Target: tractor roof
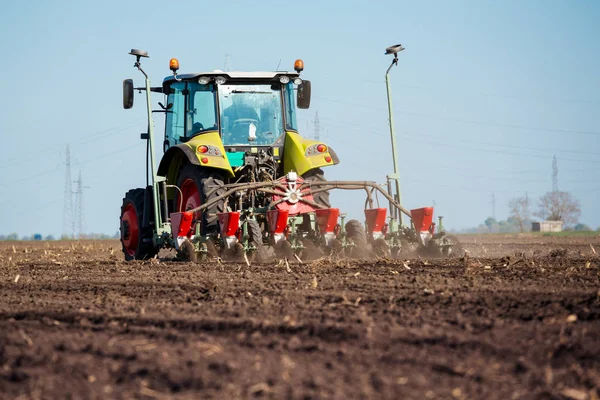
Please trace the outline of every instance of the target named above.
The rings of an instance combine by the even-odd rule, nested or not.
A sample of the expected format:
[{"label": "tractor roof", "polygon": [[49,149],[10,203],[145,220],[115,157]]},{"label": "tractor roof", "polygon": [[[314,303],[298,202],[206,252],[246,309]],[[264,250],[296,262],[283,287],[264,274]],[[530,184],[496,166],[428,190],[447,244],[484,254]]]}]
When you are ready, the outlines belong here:
[{"label": "tractor roof", "polygon": [[[269,72],[260,71],[254,72],[226,71],[214,70],[216,71],[185,74],[177,75],[177,78],[184,80],[192,80],[197,79],[202,76],[223,76],[230,79],[240,80],[249,79],[265,79],[263,80],[275,79],[280,76],[285,75],[294,78],[300,75],[296,72],[281,71]],[[163,82],[165,83],[176,80],[174,76],[167,76]]]}]

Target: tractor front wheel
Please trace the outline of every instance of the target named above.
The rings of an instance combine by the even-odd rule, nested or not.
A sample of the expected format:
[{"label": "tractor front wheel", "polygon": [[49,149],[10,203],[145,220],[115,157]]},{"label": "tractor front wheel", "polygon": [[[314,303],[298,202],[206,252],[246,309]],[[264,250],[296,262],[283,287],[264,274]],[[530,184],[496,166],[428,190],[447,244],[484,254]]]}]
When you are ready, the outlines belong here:
[{"label": "tractor front wheel", "polygon": [[121,209],[120,226],[120,233],[123,252],[127,261],[148,259],[153,257],[158,253],[159,249],[154,247],[152,239],[153,233],[151,227],[143,227],[143,215],[145,195],[146,190],[141,188],[128,191],[124,197]]}]

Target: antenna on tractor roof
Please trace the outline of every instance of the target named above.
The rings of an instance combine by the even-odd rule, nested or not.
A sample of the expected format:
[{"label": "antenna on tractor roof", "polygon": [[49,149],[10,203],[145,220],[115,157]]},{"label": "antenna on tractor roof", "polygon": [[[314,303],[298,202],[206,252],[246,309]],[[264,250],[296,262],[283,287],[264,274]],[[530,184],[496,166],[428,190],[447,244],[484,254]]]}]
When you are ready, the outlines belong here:
[{"label": "antenna on tractor roof", "polygon": [[136,56],[136,61],[134,65],[134,67],[138,68],[146,77],[147,79],[147,74],[143,71],[141,67],[140,60],[142,57],[147,58],[149,58],[148,53],[149,52],[137,49],[131,49],[132,50],[128,54]]},{"label": "antenna on tractor roof", "polygon": [[397,64],[398,56],[398,52],[405,50],[405,48],[403,48],[401,44],[397,44],[386,48],[386,49],[385,55],[392,54],[394,55],[394,59],[392,65]]},{"label": "antenna on tractor roof", "polygon": [[[136,49],[131,49],[130,53],[128,54],[136,56],[136,64],[139,64],[140,62],[141,57],[148,58],[149,58],[148,53],[148,52],[142,50]],[[135,65],[136,67],[139,65]]]}]

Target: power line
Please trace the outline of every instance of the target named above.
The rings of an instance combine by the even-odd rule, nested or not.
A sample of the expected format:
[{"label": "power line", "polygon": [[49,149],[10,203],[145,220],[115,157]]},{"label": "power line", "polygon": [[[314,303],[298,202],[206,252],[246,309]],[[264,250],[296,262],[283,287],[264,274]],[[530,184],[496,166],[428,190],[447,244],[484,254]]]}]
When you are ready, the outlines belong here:
[{"label": "power line", "polygon": [[[434,115],[434,114],[421,113],[399,110],[394,110],[394,112],[402,114],[441,120],[447,120],[472,124],[515,129],[534,131],[551,132],[577,134],[588,135],[600,135],[600,132],[553,128],[546,128],[526,126],[517,124],[508,124],[485,121],[481,121],[451,117]],[[326,98],[318,96],[314,96],[315,98],[330,102],[343,104],[381,111],[385,111],[383,107],[374,106]]]},{"label": "power line", "polygon": [[[394,83],[395,86],[411,89],[421,89],[425,91],[433,92],[435,96],[446,95],[453,97],[461,97],[456,94],[468,94],[469,96],[486,97],[495,97],[509,99],[513,99],[529,101],[533,101],[537,103],[544,102],[571,103],[596,104],[600,104],[600,99],[577,99],[551,98],[545,95],[543,96],[529,96],[521,94],[503,94],[491,92],[484,92],[465,89],[464,85],[458,88],[454,88],[447,86],[443,87],[437,84],[435,87],[422,85],[414,85],[398,83]],[[386,81],[383,78],[379,80],[369,79],[359,79],[360,82],[382,84]],[[324,72],[320,75],[330,76],[338,78],[338,74]]]},{"label": "power line", "polygon": [[563,153],[579,154],[588,155],[593,155],[600,156],[600,153],[595,152],[577,151],[575,150],[551,149],[536,147],[521,146],[515,145],[511,145],[480,141],[463,139],[456,139],[454,138],[448,139],[433,135],[424,133],[419,133],[416,135],[422,136],[426,136],[442,140],[450,140],[454,142],[458,142],[478,144],[497,147],[502,147],[516,149],[530,150],[544,152],[554,152],[559,151]]},{"label": "power line", "polygon": [[[468,186],[449,184],[441,182],[436,182],[436,187],[442,188],[446,188],[452,190],[456,190],[463,191],[467,192],[472,195],[475,194],[489,194],[491,189],[492,188],[488,188],[479,186]],[[417,185],[425,185],[422,179],[417,179],[407,178],[403,181],[410,185],[416,186]],[[494,193],[502,193],[513,194],[519,190],[511,189],[493,187]],[[542,195],[546,192],[533,192],[529,191],[529,193],[532,193],[536,195]]]},{"label": "power line", "polygon": [[[472,150],[484,152],[509,155],[516,156],[526,156],[530,158],[542,158],[547,159],[551,156],[538,155],[534,154],[526,154],[518,153],[502,150],[497,150],[478,148],[472,148]],[[405,139],[410,141],[410,140],[418,142],[425,143],[436,146],[442,146],[447,147],[458,148],[462,150],[467,149],[463,146],[459,146],[451,144],[441,143],[420,139],[413,137],[409,137]],[[584,162],[587,163],[600,163],[600,159],[590,160],[586,160],[571,158],[561,158],[562,160],[567,161],[571,161],[580,163]]]},{"label": "power line", "polygon": [[35,174],[20,178],[12,182],[5,182],[0,184],[0,187],[6,187],[14,185],[19,185],[24,182],[50,174],[55,172],[60,169],[62,163],[58,165],[53,169],[46,169]]},{"label": "power line", "polygon": [[[111,128],[87,135],[83,135],[83,137],[75,142],[75,144],[88,144],[94,141],[108,137],[139,125],[142,120],[133,123]],[[29,162],[39,160],[39,156],[35,155],[27,158],[19,157],[3,161],[0,165],[0,168],[8,168],[20,165]],[[49,150],[44,152],[45,157],[56,154],[60,154],[62,151],[58,149],[53,151]]]},{"label": "power line", "polygon": [[[60,162],[54,169],[46,169],[42,171],[29,176],[23,177],[11,182],[0,183],[0,187],[6,187],[14,185],[20,185],[25,182],[53,173],[60,169],[61,165],[67,165]],[[80,166],[86,165],[103,159],[109,156],[125,152],[140,146],[137,144],[134,145],[129,146],[105,153],[104,153],[92,159],[88,159],[78,164]],[[70,155],[68,158],[70,161]]]},{"label": "power line", "polygon": [[[573,150],[553,149],[536,147],[512,145],[473,140],[456,138],[448,136],[442,137],[421,132],[417,133],[415,132],[411,135],[406,131],[401,132],[410,140],[416,137],[427,136],[439,140],[475,144],[479,144],[487,146],[502,147],[512,149],[518,149],[545,152],[559,152],[563,153],[576,154],[600,156],[600,153],[596,152],[592,152]],[[366,128],[359,124],[354,124],[350,125],[342,122],[325,122],[324,125],[338,127],[345,129],[363,133],[366,131],[372,131],[374,127],[372,125]],[[383,132],[385,128],[381,127],[373,132],[374,135],[384,137],[388,135]]]},{"label": "power line", "polygon": [[[426,91],[434,92],[436,96],[461,97],[456,94],[459,90],[461,94],[468,94],[469,96],[486,97],[493,97],[506,99],[530,101],[538,103],[543,102],[570,103],[591,104],[589,105],[599,104],[600,100],[571,99],[549,98],[545,96],[535,97],[529,97],[521,95],[509,94],[501,94],[489,92],[480,92],[472,91],[468,93],[465,92],[464,88],[456,89],[449,88],[440,91],[436,88],[419,85],[409,85],[396,83],[395,86],[398,86],[411,89],[423,89]],[[364,82],[381,83],[380,81],[368,80],[364,80]]]},{"label": "power line", "polygon": [[78,164],[82,166],[89,164],[97,161],[107,157],[113,155],[125,152],[130,150],[134,148],[140,148],[140,144],[136,144],[129,146],[115,150],[108,152],[102,154],[92,159],[87,159],[87,160],[80,163]]}]

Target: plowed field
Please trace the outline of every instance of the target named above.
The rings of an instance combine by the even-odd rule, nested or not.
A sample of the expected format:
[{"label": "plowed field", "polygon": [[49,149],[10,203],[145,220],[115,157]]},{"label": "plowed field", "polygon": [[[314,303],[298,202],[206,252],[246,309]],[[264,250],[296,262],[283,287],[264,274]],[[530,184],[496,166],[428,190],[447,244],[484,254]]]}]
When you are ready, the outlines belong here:
[{"label": "plowed field", "polygon": [[119,242],[0,242],[0,398],[302,398],[513,399],[517,398],[598,399],[600,383],[600,256],[600,237],[489,236],[460,236],[470,256],[447,259],[363,260],[253,265],[230,263],[195,264],[172,261],[168,252],[157,260],[124,263]]}]

